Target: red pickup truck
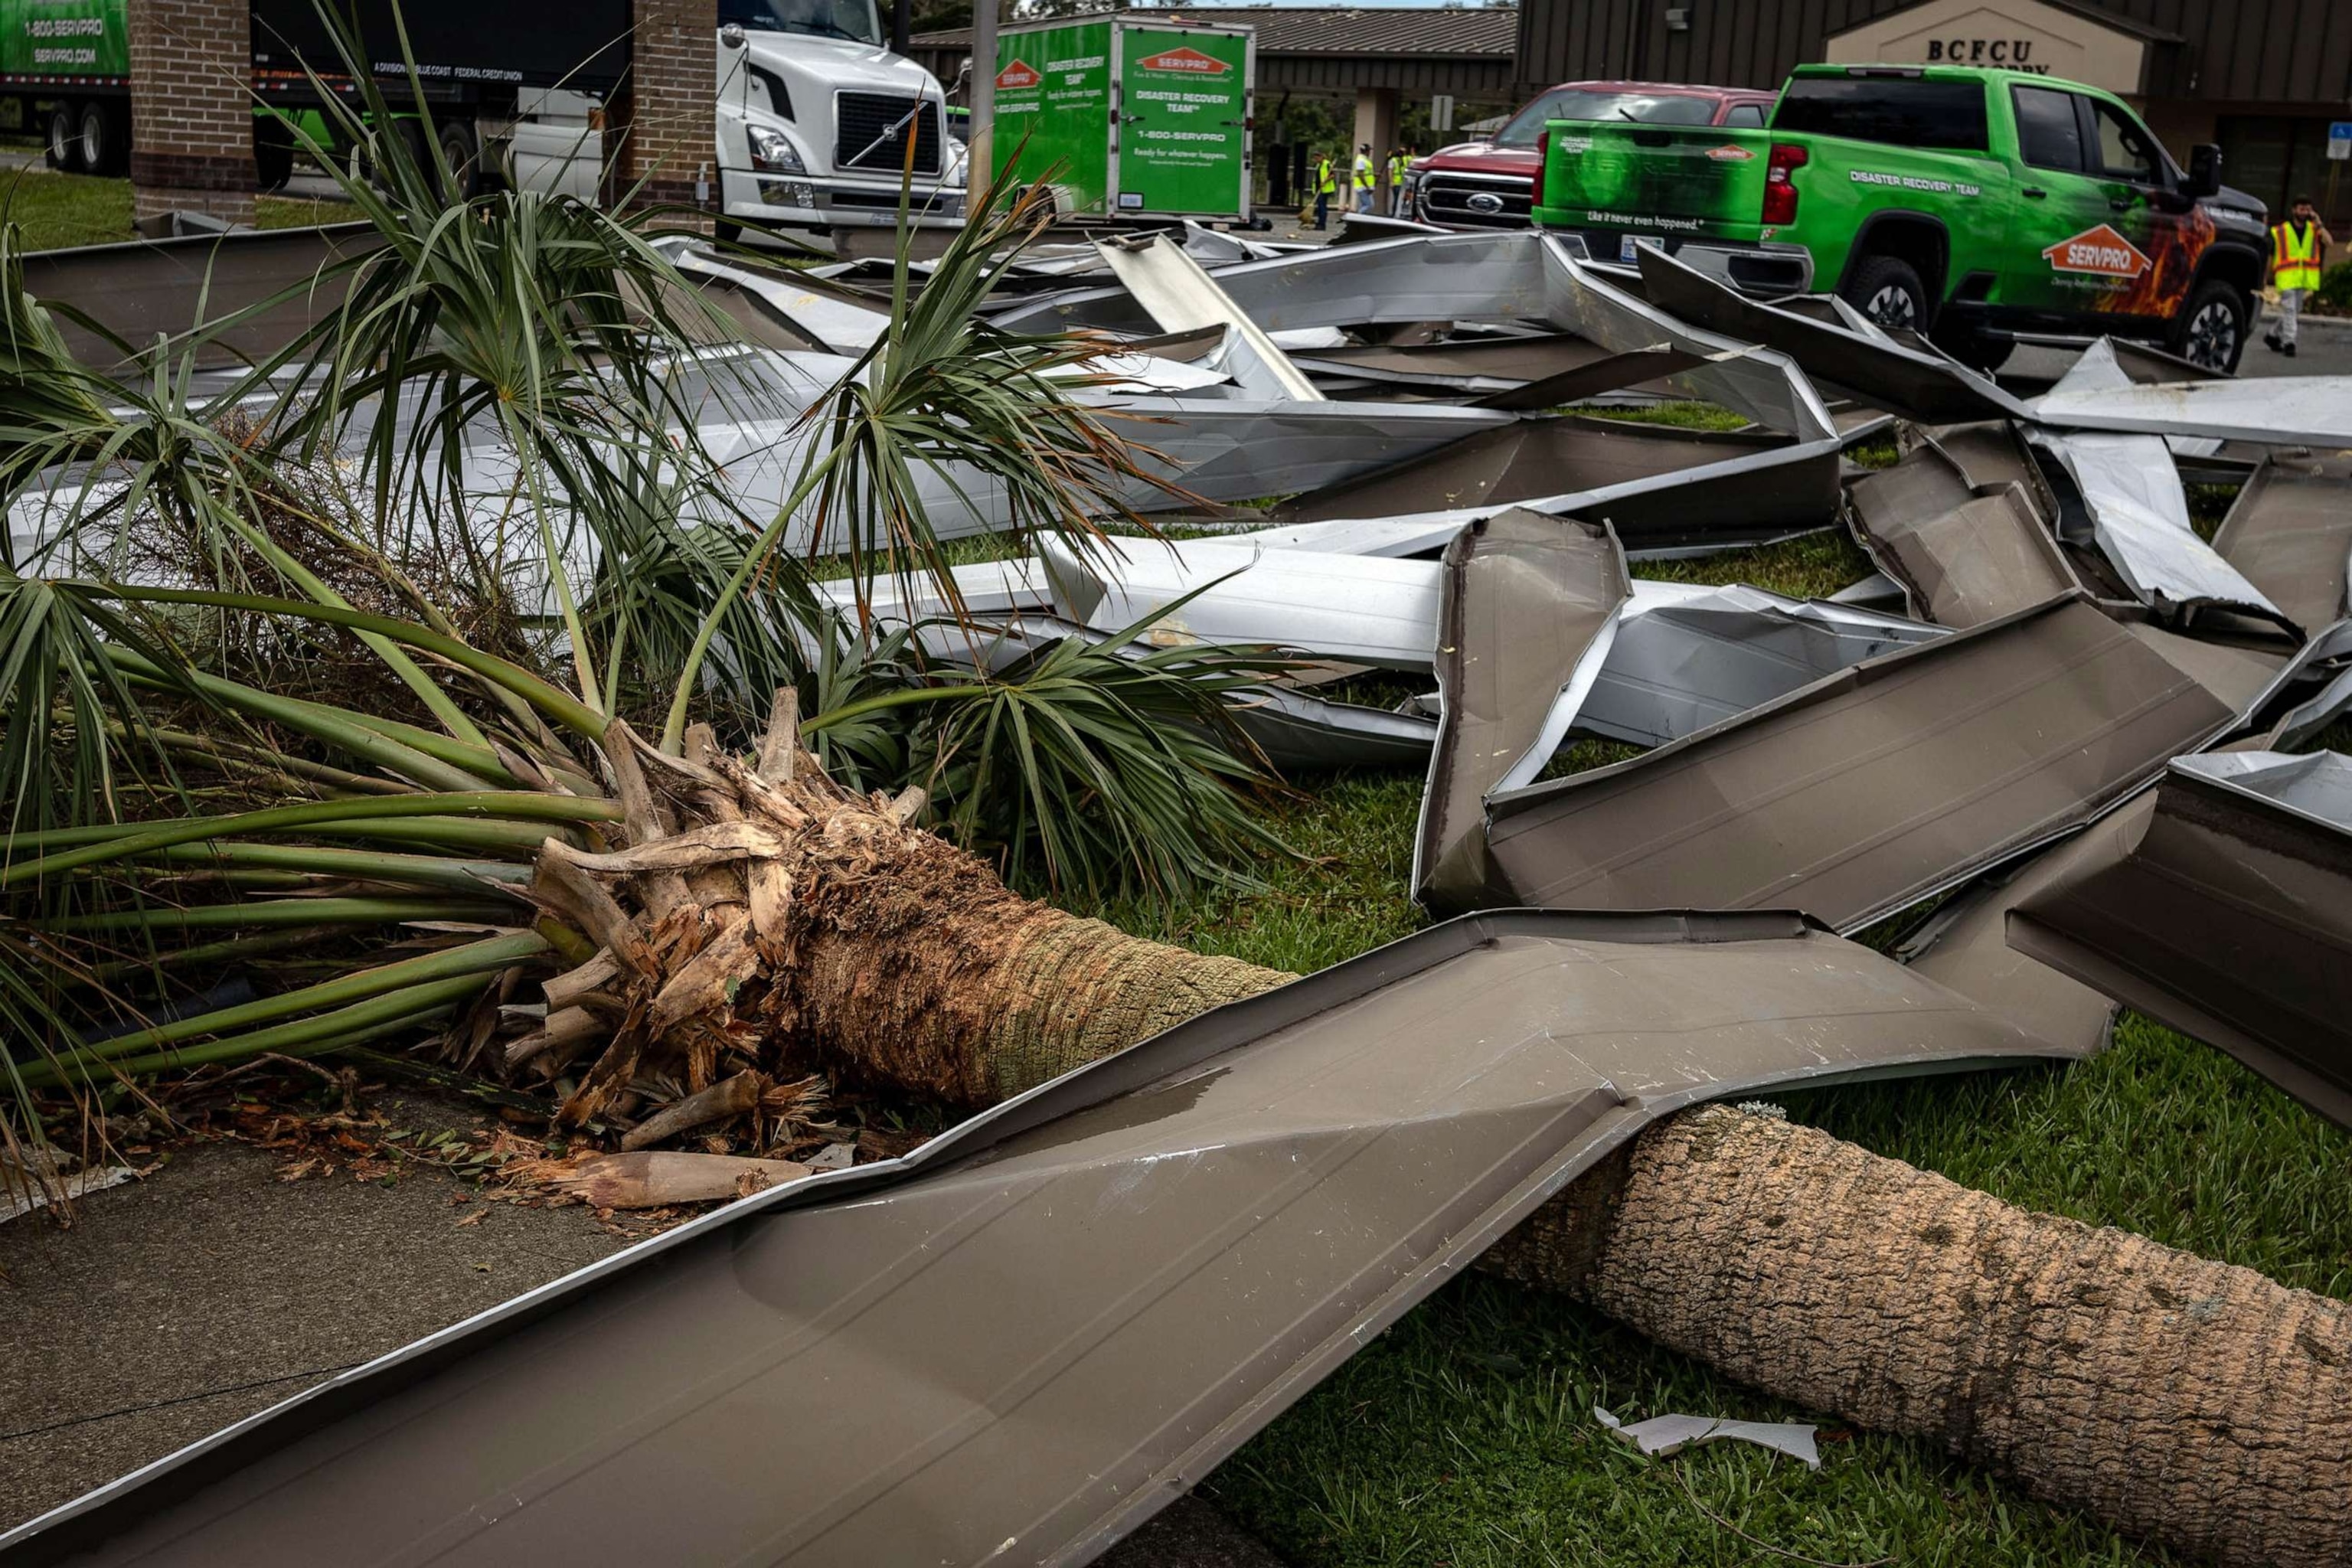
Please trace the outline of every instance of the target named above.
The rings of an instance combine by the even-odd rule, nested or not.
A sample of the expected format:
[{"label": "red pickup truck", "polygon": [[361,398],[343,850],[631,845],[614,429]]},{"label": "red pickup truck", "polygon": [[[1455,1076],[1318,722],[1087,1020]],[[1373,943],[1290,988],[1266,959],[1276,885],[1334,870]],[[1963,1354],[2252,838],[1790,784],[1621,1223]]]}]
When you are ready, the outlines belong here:
[{"label": "red pickup truck", "polygon": [[1778,94],[1752,89],[1622,81],[1587,81],[1563,84],[1548,89],[1513,116],[1492,139],[1448,146],[1411,163],[1403,182],[1399,216],[1437,225],[1463,228],[1519,228],[1528,226],[1539,137],[1549,121],[1631,121],[1638,123],[1762,128]]}]

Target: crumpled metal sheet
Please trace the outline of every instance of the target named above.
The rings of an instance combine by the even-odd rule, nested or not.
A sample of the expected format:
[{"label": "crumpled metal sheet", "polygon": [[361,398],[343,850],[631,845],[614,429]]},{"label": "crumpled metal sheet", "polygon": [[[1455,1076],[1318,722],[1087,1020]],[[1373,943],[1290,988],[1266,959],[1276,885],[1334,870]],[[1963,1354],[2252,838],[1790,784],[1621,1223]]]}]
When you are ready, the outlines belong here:
[{"label": "crumpled metal sheet", "polygon": [[2301,633],[2266,595],[2195,532],[2172,457],[2162,438],[2147,435],[2058,434],[2035,430],[2030,439],[2052,454],[2074,485],[2090,520],[2097,546],[2133,596],[2167,619],[2211,608],[2274,621],[2294,635]]},{"label": "crumpled metal sheet", "polygon": [[2330,752],[2298,755],[2255,752],[2185,756],[2173,761],[2157,789],[2093,828],[2067,873],[2016,904],[2009,916],[2008,941],[2021,952],[2227,1053],[2338,1124],[2352,1127],[2352,760]]},{"label": "crumpled metal sheet", "polygon": [[[1910,971],[1787,914],[1593,917],[1503,912],[1449,922],[1265,994],[1218,1009],[967,1122],[906,1158],[771,1188],[349,1373],[0,1539],[20,1563],[236,1564],[333,1562],[511,1563],[1082,1563],[1171,1500],[1518,1220],[1648,1123],[1692,1102],[1809,1083],[2047,1058],[2051,1048]],[[780,1419],[808,1412],[854,1412],[854,1419]]]},{"label": "crumpled metal sheet", "polygon": [[2025,486],[2015,482],[1979,490],[1969,487],[1961,471],[1931,443],[1924,443],[1895,466],[1856,480],[1849,488],[1856,537],[1881,570],[1903,585],[1911,610],[1945,627],[1964,628],[1995,619],[2082,587]]},{"label": "crumpled metal sheet", "polygon": [[[1549,332],[1485,337],[1412,345],[1357,344],[1294,353],[1294,360],[1311,374],[1356,381],[1388,384],[1402,389],[1467,398],[1509,392],[1624,358],[1576,335]],[[1645,357],[1675,351],[1646,349],[1633,352]],[[1650,356],[1646,363],[1662,366],[1651,374],[1664,374],[1664,361]]]},{"label": "crumpled metal sheet", "polygon": [[1281,770],[1424,766],[1433,750],[1439,723],[1435,718],[1332,700],[1292,685],[1275,683],[1233,699],[1235,721],[1273,765]]},{"label": "crumpled metal sheet", "polygon": [[1645,298],[1661,310],[1732,340],[1765,345],[1794,358],[1808,375],[1845,387],[1876,407],[1929,425],[2023,416],[2027,406],[1988,378],[1928,348],[1909,348],[1876,332],[1868,333],[1749,298],[1650,247],[1637,249]]},{"label": "crumpled metal sheet", "polygon": [[[745,258],[726,254],[698,241],[680,238],[660,241],[656,247],[685,278],[711,292],[755,341],[775,348],[805,347],[852,357],[863,354],[889,331],[890,313],[803,273],[762,266]],[[798,344],[766,339],[760,331],[763,323],[803,342]]]},{"label": "crumpled metal sheet", "polygon": [[[1517,503],[1555,514],[1571,511],[1608,516],[1630,548],[1732,544],[1827,526],[1836,513],[1836,473],[1832,461],[1771,463],[1759,460],[1795,449],[1789,438],[1767,433],[1694,431],[1589,416],[1568,416],[1521,420],[1297,497],[1274,510],[1276,526],[1385,516],[1454,516]],[[1448,536],[1467,518],[1445,525]]]},{"label": "crumpled metal sheet", "polygon": [[[1401,237],[1218,268],[1214,275],[1221,289],[1266,331],[1444,321],[1542,320],[1547,300],[1546,256],[1541,235],[1527,232]],[[997,323],[1012,331],[1038,332],[1080,326],[1137,333],[1152,331],[1150,315],[1123,285],[1113,285],[1023,300],[996,314]]]},{"label": "crumpled metal sheet", "polygon": [[2043,425],[2068,428],[2305,446],[2334,450],[2352,447],[2352,375],[2323,375],[2053,388],[2030,403],[2029,416]]},{"label": "crumpled metal sheet", "polygon": [[1895,955],[1914,970],[1997,1013],[2051,1046],[2086,1058],[2104,1050],[2111,1039],[2116,1008],[2109,997],[2010,946],[2006,935],[2007,911],[2068,875],[2091,843],[2085,835],[2076,834],[2023,861],[1993,869],[1944,902],[1895,948]]},{"label": "crumpled metal sheet", "polygon": [[1428,669],[1433,658],[1442,574],[1435,563],[1365,556],[1261,549],[1244,542],[1189,541],[1175,544],[1116,541],[1095,560],[1083,560],[1056,542],[1046,539],[1040,547],[1057,607],[1066,617],[1104,632],[1125,627],[1191,594],[1194,596],[1144,634],[1155,647],[1198,644],[1270,644],[1349,663],[1392,668]]},{"label": "crumpled metal sheet", "polygon": [[1697,732],[1859,663],[1948,634],[1942,627],[1828,602],[1795,600],[1745,585],[1703,588],[1664,583],[1636,582],[1598,679],[1580,705],[1559,725],[1612,740],[1654,747]]},{"label": "crumpled metal sheet", "polygon": [[1810,1469],[1818,1469],[1820,1461],[1815,1440],[1816,1426],[1809,1423],[1764,1423],[1678,1414],[1664,1415],[1628,1425],[1604,1408],[1596,1406],[1593,1413],[1597,1421],[1613,1436],[1652,1457],[1669,1457],[1688,1447],[1720,1439],[1749,1442],[1796,1458]]},{"label": "crumpled metal sheet", "polygon": [[1096,247],[1108,268],[1164,332],[1186,332],[1212,326],[1223,326],[1229,334],[1221,363],[1246,395],[1260,399],[1322,402],[1325,396],[1266,332],[1236,306],[1192,257],[1158,233],[1097,243]]},{"label": "crumpled metal sheet", "polygon": [[2352,710],[2352,620],[2342,620],[2315,635],[2286,667],[2268,710],[2255,717],[2248,740],[2258,731],[2262,745],[2273,750],[2299,746]]},{"label": "crumpled metal sheet", "polygon": [[2249,479],[2214,536],[2213,548],[2298,626],[2326,627],[2352,611],[2347,579],[2352,577],[2352,458],[2277,453],[2268,456]]},{"label": "crumpled metal sheet", "polygon": [[[1870,661],[1635,760],[1492,797],[1487,837],[1497,900],[1548,908],[1797,907],[1839,929],[1852,930],[1953,886],[2085,820],[2176,755],[2223,731],[2272,669],[2231,650],[2209,650],[2151,627],[2118,625],[2081,596],[2072,596]],[[2219,695],[2189,672],[2231,684]]]},{"label": "crumpled metal sheet", "polygon": [[[1266,331],[1429,322],[1540,322],[1618,355],[1663,345],[1706,362],[1664,382],[1676,395],[1711,401],[1805,443],[1836,439],[1837,432],[1822,402],[1785,355],[1697,329],[1643,301],[1584,262],[1558,237],[1527,232],[1420,236],[1341,248],[1328,247],[1216,270],[1213,280],[1235,304]],[[1142,335],[1153,330],[1148,311],[1122,287],[1023,301],[997,320],[1023,331],[1083,325]]]},{"label": "crumpled metal sheet", "polygon": [[1456,912],[1475,906],[1488,879],[1485,859],[1485,800],[1489,792],[1531,780],[1557,749],[1606,659],[1631,586],[1622,554],[1608,527],[1514,510],[1465,529],[1446,550],[1434,664],[1443,708],[1415,837],[1411,881],[1415,897],[1433,910]]}]

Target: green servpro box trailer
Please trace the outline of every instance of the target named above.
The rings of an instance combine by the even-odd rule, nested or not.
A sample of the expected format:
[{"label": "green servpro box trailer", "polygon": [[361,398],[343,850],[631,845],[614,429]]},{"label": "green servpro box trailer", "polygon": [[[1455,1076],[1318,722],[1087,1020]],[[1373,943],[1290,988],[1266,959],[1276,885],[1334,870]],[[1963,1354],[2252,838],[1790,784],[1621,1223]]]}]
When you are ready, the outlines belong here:
[{"label": "green servpro box trailer", "polygon": [[1251,213],[1250,126],[1255,66],[1255,31],[1247,26],[1210,25],[1112,15],[1009,26],[1000,34],[995,81],[995,154],[1016,183],[1052,184],[1062,210],[1074,216],[1173,216],[1246,221]]}]

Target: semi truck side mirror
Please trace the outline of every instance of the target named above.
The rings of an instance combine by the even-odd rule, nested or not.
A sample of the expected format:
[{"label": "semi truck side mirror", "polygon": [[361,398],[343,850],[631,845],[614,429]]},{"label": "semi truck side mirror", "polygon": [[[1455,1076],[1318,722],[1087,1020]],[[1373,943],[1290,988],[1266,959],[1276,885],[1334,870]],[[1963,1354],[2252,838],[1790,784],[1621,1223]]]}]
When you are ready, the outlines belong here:
[{"label": "semi truck side mirror", "polygon": [[741,49],[747,46],[747,34],[740,24],[730,22],[719,28],[719,37],[721,44],[730,49]]},{"label": "semi truck side mirror", "polygon": [[2194,198],[2203,198],[2216,195],[2221,187],[2221,153],[2217,144],[2197,144],[2190,149],[2188,195]]}]

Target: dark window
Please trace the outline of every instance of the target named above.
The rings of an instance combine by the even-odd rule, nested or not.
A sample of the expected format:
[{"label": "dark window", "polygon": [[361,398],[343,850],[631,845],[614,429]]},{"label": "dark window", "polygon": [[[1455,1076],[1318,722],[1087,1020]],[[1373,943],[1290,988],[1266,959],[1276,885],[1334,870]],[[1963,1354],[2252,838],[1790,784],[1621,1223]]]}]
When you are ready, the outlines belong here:
[{"label": "dark window", "polygon": [[1757,104],[1740,104],[1730,109],[1723,123],[1727,127],[1761,128],[1765,123],[1764,106]]},{"label": "dark window", "polygon": [[716,17],[720,25],[735,24],[750,30],[781,32],[836,38],[870,45],[880,45],[885,36],[872,0],[719,0]]},{"label": "dark window", "polygon": [[1984,152],[1988,145],[1984,90],[1982,82],[1930,80],[1908,77],[1800,76],[1791,79],[1780,99],[1772,123],[1775,129],[1934,150]]},{"label": "dark window", "polygon": [[2093,100],[2099,143],[2100,162],[2108,176],[2150,185],[2158,183],[2158,156],[2155,142],[2147,132],[2121,110],[2104,101]]},{"label": "dark window", "polygon": [[2028,165],[2053,170],[2080,173],[2084,167],[2076,96],[2063,91],[2022,86],[2012,89],[2021,159]]},{"label": "dark window", "polygon": [[1523,109],[1495,138],[1496,145],[1534,147],[1548,122],[1556,120],[1599,121],[1629,121],[1649,124],[1709,125],[1714,120],[1717,100],[1701,95],[1642,92],[1612,92],[1556,88]]}]

